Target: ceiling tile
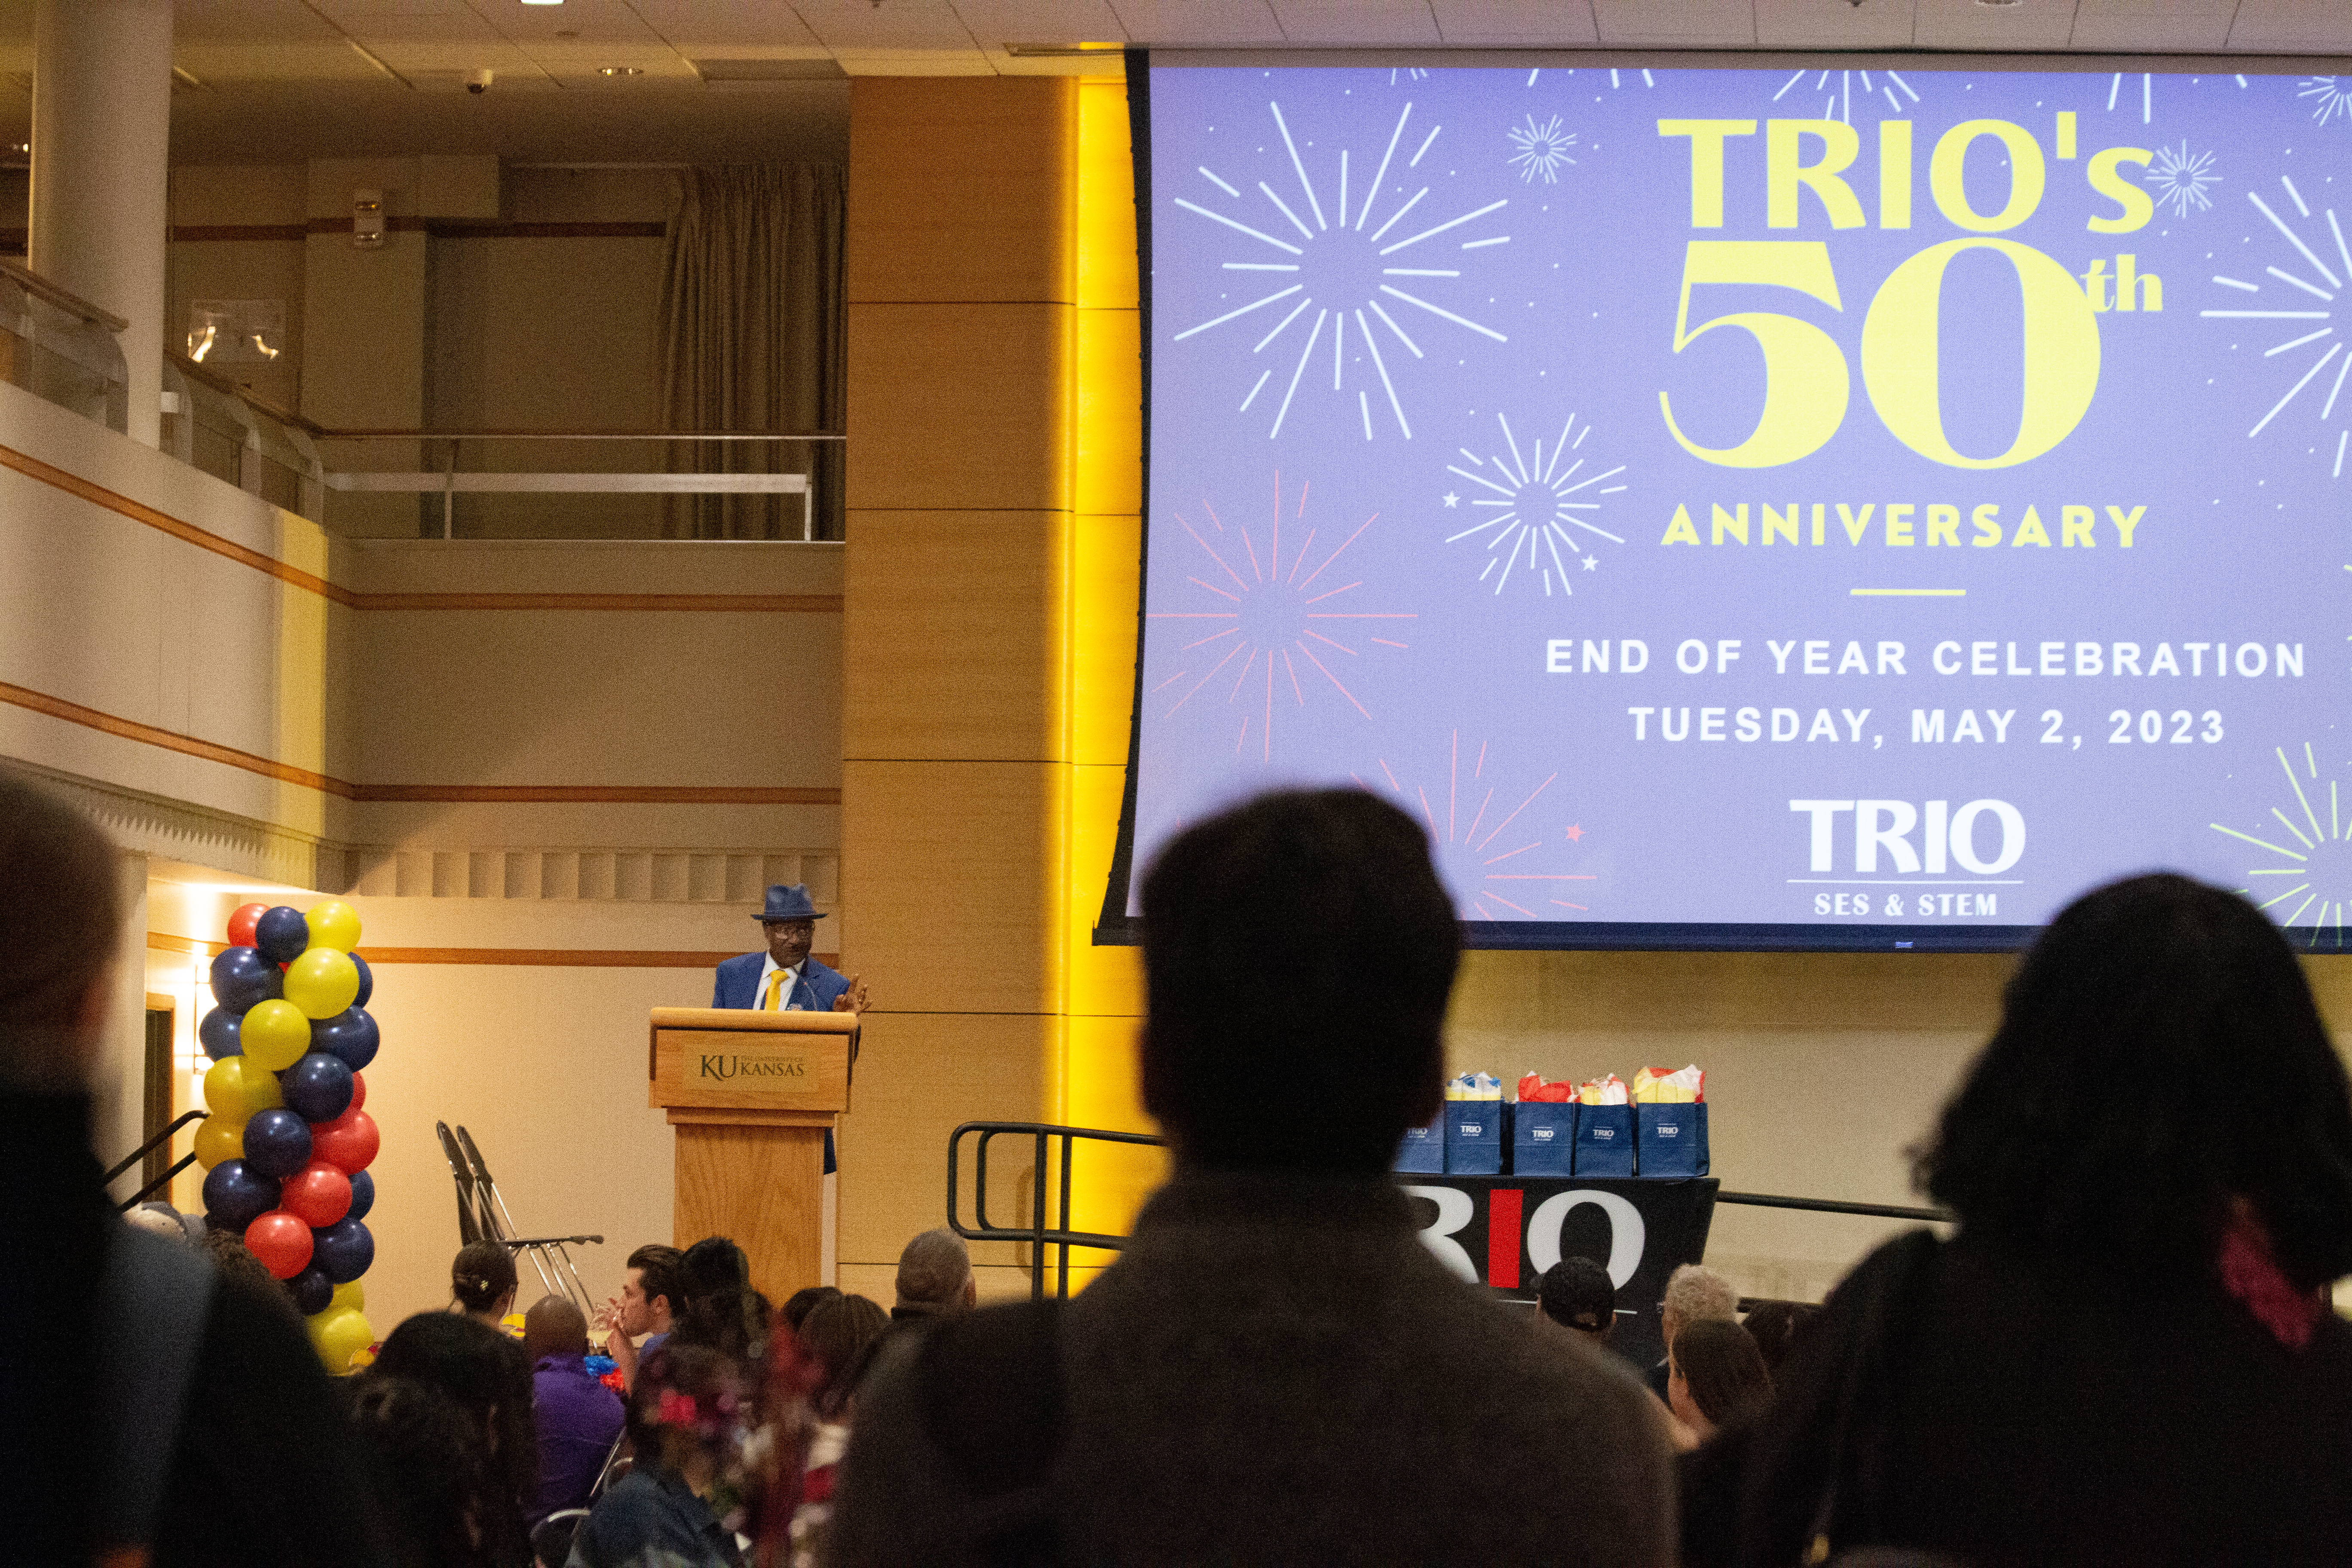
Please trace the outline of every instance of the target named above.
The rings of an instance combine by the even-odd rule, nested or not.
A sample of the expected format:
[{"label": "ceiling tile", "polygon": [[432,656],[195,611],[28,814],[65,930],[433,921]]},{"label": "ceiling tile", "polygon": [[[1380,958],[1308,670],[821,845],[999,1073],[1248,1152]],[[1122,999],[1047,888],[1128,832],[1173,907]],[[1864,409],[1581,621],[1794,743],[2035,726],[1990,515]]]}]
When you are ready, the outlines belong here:
[{"label": "ceiling tile", "polygon": [[1110,0],[1133,41],[1173,47],[1227,47],[1282,43],[1286,39],[1267,0]]},{"label": "ceiling tile", "polygon": [[562,5],[523,5],[518,0],[470,0],[477,16],[509,40],[526,45],[535,41],[596,41],[659,46],[662,38],[625,0],[566,0]]},{"label": "ceiling tile", "polygon": [[1430,0],[1442,35],[1447,44],[1458,46],[1550,47],[1592,46],[1600,39],[1590,0]]},{"label": "ceiling tile", "polygon": [[1858,5],[1844,0],[1753,0],[1756,44],[1767,47],[1887,48],[1909,47],[1913,41],[1915,19],[1914,0],[1864,0]]},{"label": "ceiling tile", "polygon": [[1601,41],[1605,45],[1738,48],[1751,47],[1755,38],[1755,19],[1750,0],[1592,0]]},{"label": "ceiling tile", "polygon": [[838,52],[850,50],[904,49],[920,51],[958,51],[977,49],[976,40],[947,0],[893,0],[877,6],[866,0],[795,0],[794,8],[820,42]]},{"label": "ceiling tile", "polygon": [[1427,0],[1270,0],[1286,38],[1293,44],[1317,44],[1343,47],[1435,46],[1442,41]]},{"label": "ceiling tile", "polygon": [[236,83],[282,81],[338,82],[384,80],[383,74],[343,38],[331,32],[325,39],[313,42],[268,44],[174,41],[173,62],[212,88]]},{"label": "ceiling tile", "polygon": [[1128,41],[1126,28],[1108,0],[951,0],[952,6],[972,37],[986,50],[994,50],[1008,43],[1044,44]]},{"label": "ceiling tile", "polygon": [[173,9],[173,40],[175,47],[194,42],[217,43],[236,42],[287,45],[341,39],[334,26],[299,0],[176,0]]},{"label": "ceiling tile", "polygon": [[2078,0],[2070,44],[2074,49],[2124,52],[2210,51],[2226,48],[2232,17],[2239,9],[2239,0]]},{"label": "ceiling tile", "polygon": [[2340,0],[2242,0],[2228,39],[2231,48],[2264,51],[2352,54],[2352,8]]},{"label": "ceiling tile", "polygon": [[628,0],[631,8],[656,34],[684,54],[708,57],[731,53],[755,57],[773,49],[817,47],[817,38],[789,6],[778,3],[756,6],[711,5],[709,0]]},{"label": "ceiling tile", "polygon": [[2012,5],[1987,5],[1973,0],[1917,0],[1914,43],[1924,47],[2009,51],[2065,48],[2071,32],[2077,0],[2025,0]]}]

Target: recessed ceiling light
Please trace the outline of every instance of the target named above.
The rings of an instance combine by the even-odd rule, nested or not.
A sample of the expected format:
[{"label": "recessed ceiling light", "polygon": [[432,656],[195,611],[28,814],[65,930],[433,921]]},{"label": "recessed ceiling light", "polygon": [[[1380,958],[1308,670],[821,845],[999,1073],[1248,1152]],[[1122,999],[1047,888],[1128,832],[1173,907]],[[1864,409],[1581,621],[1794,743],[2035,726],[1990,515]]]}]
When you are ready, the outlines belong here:
[{"label": "recessed ceiling light", "polygon": [[1991,8],[2008,8],[2016,6],[2021,4],[2023,0],[1974,0],[1978,5]]},{"label": "recessed ceiling light", "polygon": [[598,74],[610,78],[636,76],[642,74],[642,68],[633,66],[621,65],[599,68]]},{"label": "recessed ceiling light", "polygon": [[564,0],[521,0],[521,3],[527,5],[561,5]]}]

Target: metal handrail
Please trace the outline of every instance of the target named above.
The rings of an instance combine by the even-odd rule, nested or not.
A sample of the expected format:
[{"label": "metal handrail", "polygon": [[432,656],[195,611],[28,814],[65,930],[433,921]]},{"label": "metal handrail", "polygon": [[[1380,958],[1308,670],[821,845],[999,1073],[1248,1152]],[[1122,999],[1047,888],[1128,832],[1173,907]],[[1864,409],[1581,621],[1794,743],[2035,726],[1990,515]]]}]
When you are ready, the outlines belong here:
[{"label": "metal handrail", "polygon": [[0,274],[16,282],[28,293],[82,319],[118,333],[126,331],[130,324],[128,321],[82,299],[22,265],[0,260]]},{"label": "metal handrail", "polygon": [[[1024,1121],[978,1121],[961,1124],[950,1133],[947,1173],[948,1225],[965,1239],[1007,1241],[1030,1244],[1033,1299],[1044,1298],[1045,1249],[1058,1247],[1056,1295],[1068,1296],[1069,1251],[1073,1246],[1122,1251],[1127,1237],[1069,1229],[1072,1181],[1072,1150],[1076,1140],[1121,1144],[1164,1147],[1168,1141],[1158,1136]],[[1033,1223],[1025,1226],[992,1225],[987,1215],[987,1154],[992,1139],[1008,1135],[1034,1139]],[[1715,1203],[1946,1224],[1956,1223],[1958,1216],[1941,1208],[1863,1203],[1760,1194],[1717,1191]],[[962,1142],[968,1135],[975,1136],[973,1224],[966,1225],[959,1214]],[[1058,1225],[1045,1224],[1049,1142],[1060,1142]]]},{"label": "metal handrail", "polygon": [[166,1188],[176,1176],[196,1162],[197,1157],[193,1152],[184,1156],[163,1173],[118,1205],[118,1212],[124,1212],[144,1201],[152,1194]]},{"label": "metal handrail", "polygon": [[108,1185],[132,1168],[157,1148],[167,1144],[179,1130],[191,1123],[206,1120],[209,1113],[203,1110],[192,1110],[184,1113],[157,1133],[153,1135],[105,1173],[101,1184]]},{"label": "metal handrail", "polygon": [[[951,1131],[948,1154],[948,1223],[958,1235],[969,1240],[1000,1240],[1030,1243],[1033,1300],[1044,1298],[1045,1248],[1058,1247],[1056,1296],[1067,1298],[1070,1247],[1086,1247],[1115,1251],[1123,1249],[1126,1237],[1069,1229],[1072,1182],[1072,1149],[1076,1140],[1128,1145],[1164,1147],[1167,1141],[1158,1136],[1030,1122],[981,1121],[962,1123]],[[987,1156],[990,1142],[1002,1134],[1034,1138],[1035,1159],[1033,1175],[1033,1225],[1024,1227],[992,1226],[987,1215]],[[974,1178],[974,1224],[966,1226],[959,1214],[961,1145],[967,1135],[977,1136]],[[1045,1226],[1049,1142],[1060,1141],[1059,1225]]]}]

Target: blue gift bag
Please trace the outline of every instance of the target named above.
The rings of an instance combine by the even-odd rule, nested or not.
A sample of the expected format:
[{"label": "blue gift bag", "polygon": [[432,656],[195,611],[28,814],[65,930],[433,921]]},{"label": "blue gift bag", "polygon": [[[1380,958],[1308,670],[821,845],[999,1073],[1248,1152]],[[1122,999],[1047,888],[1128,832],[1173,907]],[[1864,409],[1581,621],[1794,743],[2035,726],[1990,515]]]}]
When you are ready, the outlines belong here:
[{"label": "blue gift bag", "polygon": [[1636,1174],[1636,1141],[1634,1106],[1579,1106],[1575,1125],[1573,1174],[1581,1177],[1631,1177]]},{"label": "blue gift bag", "polygon": [[1639,1173],[1643,1177],[1690,1177],[1708,1174],[1710,1162],[1706,1103],[1640,1104],[1633,1108],[1636,1111]]},{"label": "blue gift bag", "polygon": [[1503,1174],[1507,1107],[1502,1100],[1454,1100],[1446,1102],[1444,1123],[1444,1172],[1450,1174],[1493,1175]]},{"label": "blue gift bag", "polygon": [[1572,1173],[1575,1120],[1578,1106],[1572,1102],[1520,1101],[1512,1106],[1511,1127],[1512,1174],[1565,1176]]},{"label": "blue gift bag", "polygon": [[1401,1173],[1440,1174],[1445,1171],[1445,1115],[1442,1113],[1425,1127],[1408,1128],[1402,1137],[1392,1169]]}]

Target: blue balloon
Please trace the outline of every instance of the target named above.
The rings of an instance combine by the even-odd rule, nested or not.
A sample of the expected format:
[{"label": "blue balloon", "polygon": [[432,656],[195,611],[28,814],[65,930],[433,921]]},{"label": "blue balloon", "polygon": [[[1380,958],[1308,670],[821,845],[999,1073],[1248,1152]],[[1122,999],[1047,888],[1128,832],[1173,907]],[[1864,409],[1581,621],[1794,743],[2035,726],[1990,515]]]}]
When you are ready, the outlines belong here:
[{"label": "blue balloon", "polygon": [[327,1019],[312,1021],[310,1045],[313,1053],[328,1053],[340,1059],[352,1072],[362,1071],[376,1056],[380,1042],[379,1028],[371,1016],[356,1005]]},{"label": "blue balloon", "polygon": [[311,1160],[312,1142],[310,1126],[299,1113],[280,1107],[256,1112],[247,1123],[244,1132],[244,1163],[266,1176],[283,1177],[298,1172]]},{"label": "blue balloon", "polygon": [[206,1173],[203,1185],[203,1198],[209,1223],[240,1233],[262,1214],[277,1207],[280,1200],[280,1182],[252,1168],[247,1161],[234,1158],[221,1162]]},{"label": "blue balloon", "polygon": [[208,1057],[216,1060],[241,1054],[241,1015],[216,1005],[205,1013],[198,1026],[199,1042]]},{"label": "blue balloon", "polygon": [[352,1203],[345,1218],[352,1221],[362,1220],[372,1208],[375,1194],[375,1189],[372,1173],[364,1170],[351,1173],[349,1180],[352,1192]]},{"label": "blue balloon", "polygon": [[[293,1298],[298,1310],[306,1318],[326,1310],[331,1305],[335,1284],[315,1261],[285,1283]],[[314,1233],[314,1258],[316,1236],[324,1233]]]},{"label": "blue balloon", "polygon": [[360,979],[359,988],[352,1005],[356,1007],[363,1007],[371,998],[373,991],[373,975],[369,964],[354,951],[348,954],[358,972]]},{"label": "blue balloon", "polygon": [[372,1264],[375,1247],[369,1230],[356,1219],[348,1216],[328,1227],[313,1229],[313,1264],[332,1284],[340,1285],[359,1279]]},{"label": "blue balloon", "polygon": [[278,1076],[285,1105],[310,1123],[329,1122],[343,1113],[354,1097],[352,1070],[336,1056],[316,1050],[307,1054]]},{"label": "blue balloon", "polygon": [[256,923],[256,945],[265,956],[277,963],[289,963],[309,947],[310,942],[307,921],[302,912],[289,906],[278,906],[266,910]]},{"label": "blue balloon", "polygon": [[231,947],[214,958],[211,967],[212,991],[220,1007],[239,1016],[261,1001],[282,997],[282,971],[254,947]]}]

